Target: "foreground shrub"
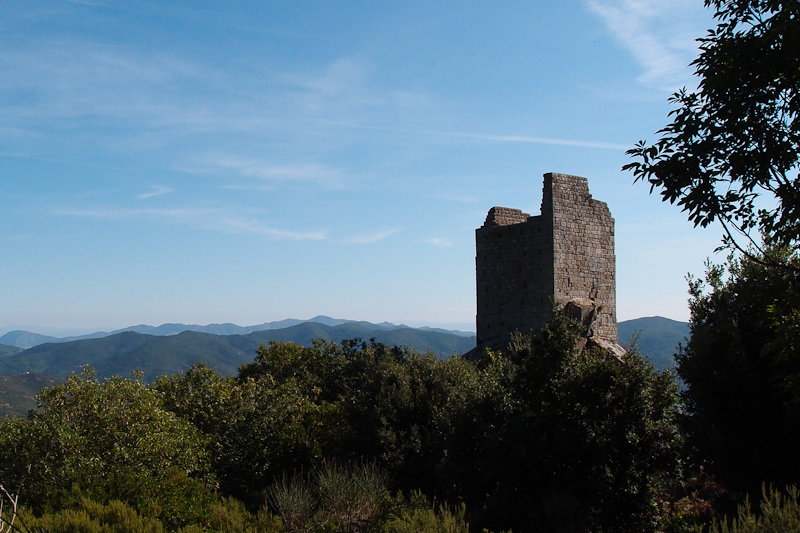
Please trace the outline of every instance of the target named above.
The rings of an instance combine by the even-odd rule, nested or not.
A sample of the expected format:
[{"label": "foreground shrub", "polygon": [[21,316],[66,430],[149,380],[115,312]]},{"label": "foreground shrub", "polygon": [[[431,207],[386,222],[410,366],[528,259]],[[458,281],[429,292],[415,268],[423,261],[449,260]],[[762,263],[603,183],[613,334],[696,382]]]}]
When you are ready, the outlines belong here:
[{"label": "foreground shrub", "polygon": [[337,346],[330,343],[317,342],[311,349],[288,343],[272,343],[269,348],[260,347],[256,361],[242,367],[242,374],[238,380],[221,376],[214,370],[203,365],[195,365],[186,372],[160,378],[152,387],[163,395],[167,408],[181,418],[193,424],[203,432],[221,493],[242,500],[252,511],[263,503],[262,492],[285,472],[308,470],[322,460],[325,444],[336,439],[333,435],[341,425],[338,405],[325,400],[311,373],[319,369],[300,367],[295,378],[285,367],[292,367],[306,356],[310,359],[328,358],[334,360],[342,358]]},{"label": "foreground shrub", "polygon": [[380,530],[380,526],[392,511],[392,502],[388,488],[389,478],[387,473],[373,464],[353,464],[345,465],[333,461],[324,463],[309,476],[295,476],[291,479],[283,478],[268,490],[270,506],[281,516],[285,528],[291,533],[313,529],[335,527],[336,532],[355,533]]},{"label": "foreground shrub", "polygon": [[[714,522],[708,533],[794,533],[800,531],[800,491],[796,486],[788,488],[785,495],[775,488],[762,487],[762,499],[760,505],[759,512],[754,512],[750,505],[749,499],[739,507],[737,517],[730,521]],[[698,528],[698,532],[703,530]]]},{"label": "foreground shrub", "polygon": [[580,350],[581,326],[559,313],[536,337],[528,341],[518,340],[512,348],[509,364],[509,388],[515,401],[512,412],[503,420],[498,420],[493,434],[496,445],[486,449],[495,482],[487,500],[481,525],[525,531],[653,531],[659,527],[658,492],[664,481],[677,474],[681,447],[678,425],[678,389],[673,374],[658,371],[633,349],[622,361],[597,348]]},{"label": "foreground shrub", "polygon": [[44,389],[38,397],[43,409],[26,419],[12,418],[0,421],[0,481],[8,486],[20,486],[20,502],[38,514],[65,509],[78,509],[86,499],[102,502],[117,500],[127,503],[140,512],[150,513],[154,507],[171,527],[193,522],[207,513],[211,498],[208,487],[213,481],[202,437],[194,426],[162,408],[160,395],[146,386],[140,374],[128,379],[116,376],[100,382],[92,370],[86,368],[81,375],[74,374],[62,385]]},{"label": "foreground shrub", "polygon": [[[218,502],[212,505],[208,522],[208,530],[217,533],[282,533],[286,531],[282,526],[279,518],[270,514],[265,507],[257,513],[249,513],[242,502],[233,498],[223,498]],[[192,533],[192,531],[206,531],[206,529],[196,528],[197,529],[184,528],[180,533]]]},{"label": "foreground shrub", "polygon": [[160,521],[153,517],[140,515],[137,511],[124,503],[116,500],[104,505],[90,500],[83,500],[76,509],[59,511],[54,513],[47,513],[40,517],[35,517],[24,512],[20,513],[21,523],[25,525],[19,528],[22,533],[37,533],[42,532],[57,533],[162,533],[164,529]]},{"label": "foreground shrub", "polygon": [[[309,348],[282,342],[259,348],[255,362],[242,366],[238,378],[225,377],[202,364],[148,386],[138,376],[100,381],[88,370],[41,394],[42,410],[31,418],[0,421],[0,482],[16,486],[26,479],[21,501],[40,517],[70,509],[79,514],[68,519],[86,521],[82,501],[122,501],[142,516],[157,518],[166,531],[318,531],[361,532],[416,525],[417,530],[462,531],[468,518],[473,527],[525,531],[654,531],[659,514],[656,495],[663,479],[673,474],[678,464],[677,387],[671,374],[660,373],[634,352],[622,362],[601,351],[577,350],[581,327],[560,315],[535,339],[516,343],[510,354],[489,353],[478,363],[454,356],[448,359],[356,340],[338,344],[319,341]],[[406,502],[389,494],[389,473],[395,490],[408,494],[416,490],[439,501],[462,502],[466,506],[454,509]]]},{"label": "foreground shrub", "polygon": [[682,393],[685,432],[692,463],[710,473],[731,492],[749,494],[751,501],[760,498],[762,482],[783,487],[800,483],[800,462],[797,455],[800,442],[800,290],[800,253],[767,245],[764,250],[772,257],[781,259],[782,266],[770,266],[766,258],[756,253],[754,258],[729,257],[726,263],[707,266],[705,280],[692,279],[690,283],[691,336],[676,356],[677,370],[686,386]]},{"label": "foreground shrub", "polygon": [[469,528],[465,518],[466,510],[464,504],[453,508],[447,505],[430,505],[420,492],[413,492],[408,502],[400,508],[398,512],[388,520],[382,529],[383,533],[469,533]]}]

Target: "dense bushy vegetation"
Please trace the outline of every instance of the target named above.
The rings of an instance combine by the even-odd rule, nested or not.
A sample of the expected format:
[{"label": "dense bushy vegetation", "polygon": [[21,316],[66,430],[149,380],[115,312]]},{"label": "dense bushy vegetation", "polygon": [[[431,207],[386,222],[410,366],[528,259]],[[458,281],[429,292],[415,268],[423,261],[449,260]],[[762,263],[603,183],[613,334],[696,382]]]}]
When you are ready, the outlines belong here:
[{"label": "dense bushy vegetation", "polygon": [[187,421],[164,409],[161,395],[143,382],[138,374],[131,379],[115,377],[99,382],[89,368],[80,375],[72,375],[64,385],[44,389],[39,398],[43,408],[26,418],[5,419],[0,427],[0,479],[6,488],[21,486],[20,496],[27,507],[38,513],[71,508],[87,498],[103,501],[122,500],[142,509],[150,509],[168,525],[183,525],[205,514],[212,499],[206,488],[212,486],[215,477],[209,468],[208,453],[201,432]]},{"label": "dense bushy vegetation", "polygon": [[[356,341],[337,344],[319,340],[310,347],[278,342],[260,348],[254,361],[241,367],[237,378],[225,377],[203,364],[145,385],[140,376],[99,380],[89,370],[41,393],[42,408],[25,419],[9,417],[0,424],[0,483],[18,492],[26,524],[56,531],[63,524],[86,523],[100,532],[106,516],[124,516],[134,530],[296,531],[313,529],[347,531],[407,531],[411,522],[429,531],[465,531],[467,520],[474,530],[556,531],[577,530],[627,531],[652,529],[658,521],[657,495],[665,480],[676,471],[680,441],[677,429],[677,387],[670,373],[659,373],[634,352],[623,363],[598,350],[575,354],[581,327],[560,315],[535,339],[519,339],[509,354],[488,353],[477,363],[458,357],[444,359],[406,349]],[[426,503],[433,500],[462,507]]]},{"label": "dense bushy vegetation", "polygon": [[[746,256],[731,256],[722,266],[709,263],[704,280],[690,279],[690,337],[676,356],[677,372],[682,381],[680,426],[685,440],[682,487],[672,491],[666,503],[674,531],[689,531],[693,525],[721,519],[713,531],[795,531],[762,521],[784,493],[793,494],[793,489],[800,481],[800,464],[796,458],[800,443],[800,282],[795,272],[800,264],[800,255],[785,248],[767,244],[768,261],[755,249]],[[740,518],[726,526],[722,515],[737,515],[738,504]],[[786,499],[788,516],[798,512],[797,504]],[[773,487],[769,493],[762,493],[763,484]],[[748,520],[759,528],[744,527]]]},{"label": "dense bushy vegetation", "polygon": [[[726,265],[710,265],[704,281],[694,279],[691,284],[691,336],[677,356],[678,372],[686,384],[683,396],[686,429],[691,457],[697,466],[715,475],[729,490],[759,499],[763,482],[783,486],[800,482],[800,462],[796,456],[800,447],[800,291],[800,280],[792,270],[758,261],[758,255],[754,251],[755,258],[730,259]],[[800,257],[773,246],[769,251],[769,256],[800,269]]]}]

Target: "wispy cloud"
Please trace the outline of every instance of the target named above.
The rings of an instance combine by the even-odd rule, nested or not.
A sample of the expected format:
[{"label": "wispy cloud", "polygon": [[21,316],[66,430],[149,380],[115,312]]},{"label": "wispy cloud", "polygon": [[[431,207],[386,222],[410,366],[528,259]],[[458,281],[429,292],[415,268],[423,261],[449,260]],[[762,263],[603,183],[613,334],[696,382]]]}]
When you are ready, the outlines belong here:
[{"label": "wispy cloud", "polygon": [[453,245],[453,242],[449,240],[441,238],[433,237],[434,238],[425,239],[419,242],[440,247],[448,247]]},{"label": "wispy cloud", "polygon": [[139,128],[171,128],[174,135],[177,126],[186,131],[210,130],[229,119],[198,104],[198,87],[212,88],[218,72],[210,66],[163,54],[150,54],[121,47],[67,40],[58,42],[44,41],[32,44],[23,51],[2,49],[0,65],[6,74],[0,81],[0,90],[16,104],[2,108],[7,122],[16,123],[31,129],[63,124],[73,125],[87,120],[86,127],[112,120],[115,125]]},{"label": "wispy cloud", "polygon": [[276,75],[276,79],[295,91],[292,92],[294,101],[309,111],[318,112],[332,112],[340,118],[354,115],[355,112],[379,108],[384,112],[389,108],[422,108],[432,104],[430,97],[422,93],[403,89],[379,87],[372,75],[369,61],[362,58],[350,57],[341,57],[317,69],[301,72],[286,72]]},{"label": "wispy cloud", "polygon": [[373,233],[360,235],[341,241],[346,244],[370,244],[379,242],[392,235],[402,230],[399,229],[391,229]]},{"label": "wispy cloud", "polygon": [[703,8],[700,2],[690,0],[583,0],[589,10],[600,16],[608,29],[645,70],[638,79],[641,83],[662,89],[673,90],[690,82],[691,69],[686,67],[697,54],[697,44],[695,40],[705,34],[705,29],[710,26],[711,12],[701,13]]},{"label": "wispy cloud", "polygon": [[215,208],[184,208],[156,209],[148,208],[142,209],[102,207],[100,208],[82,208],[69,209],[61,208],[51,211],[55,215],[106,220],[140,218],[145,219],[166,219],[202,228],[208,230],[238,234],[251,234],[260,235],[276,239],[299,240],[323,240],[327,238],[326,231],[314,231],[304,232],[284,230],[272,227],[255,217],[245,217],[233,212]]},{"label": "wispy cloud", "polygon": [[618,151],[628,149],[629,145],[578,139],[565,139],[549,137],[519,135],[509,134],[486,134],[466,132],[408,129],[353,124],[349,124],[350,127],[403,133],[417,135],[425,135],[492,142],[511,143],[519,143],[568,146]]},{"label": "wispy cloud", "polygon": [[57,208],[52,211],[53,214],[58,215],[83,218],[106,219],[121,219],[147,216],[180,219],[188,219],[199,218],[213,213],[214,210],[198,208],[180,208],[164,209],[144,208],[140,209],[107,207],[100,207],[96,208]]},{"label": "wispy cloud", "polygon": [[315,183],[332,187],[340,187],[342,174],[339,170],[329,168],[323,165],[315,164],[286,165],[276,164],[263,160],[231,156],[222,156],[208,161],[206,169],[218,172],[225,172],[232,171],[239,176],[272,181],[294,181]]},{"label": "wispy cloud", "polygon": [[582,140],[561,139],[557,138],[514,135],[502,135],[459,133],[440,133],[443,135],[495,142],[520,143],[569,146],[610,150],[625,150],[630,147],[627,145],[603,142]]},{"label": "wispy cloud", "polygon": [[244,233],[260,235],[278,239],[299,240],[325,240],[327,237],[326,232],[322,231],[310,232],[300,232],[276,229],[265,224],[260,221],[252,219],[246,219],[235,217],[225,217],[221,221],[226,229],[234,233]]},{"label": "wispy cloud", "polygon": [[152,186],[151,191],[137,195],[138,199],[142,200],[154,197],[169,194],[175,190],[167,187],[159,186]]},{"label": "wispy cloud", "polygon": [[329,95],[354,95],[360,93],[362,88],[365,84],[365,71],[363,66],[348,58],[340,58],[325,66],[320,72],[301,74],[293,74],[287,73],[280,76],[281,79],[291,85],[306,89],[313,93]]},{"label": "wispy cloud", "polygon": [[[336,187],[341,177],[334,168],[314,164],[324,155],[364,143],[364,135],[354,130],[349,123],[408,123],[432,105],[425,94],[382,83],[366,59],[355,57],[338,58],[321,65],[305,62],[295,68],[272,69],[269,61],[250,58],[232,62],[150,47],[145,43],[134,45],[110,45],[73,35],[62,38],[55,36],[13,46],[0,44],[0,98],[6,105],[0,106],[0,141],[21,145],[35,138],[38,145],[48,138],[59,144],[93,145],[123,153],[174,149],[172,159],[185,161],[216,150],[227,150],[242,157],[218,160],[218,164],[250,177],[273,180],[314,182]],[[270,158],[264,154],[285,154],[288,147],[294,160],[305,160],[301,166],[278,156]]]}]

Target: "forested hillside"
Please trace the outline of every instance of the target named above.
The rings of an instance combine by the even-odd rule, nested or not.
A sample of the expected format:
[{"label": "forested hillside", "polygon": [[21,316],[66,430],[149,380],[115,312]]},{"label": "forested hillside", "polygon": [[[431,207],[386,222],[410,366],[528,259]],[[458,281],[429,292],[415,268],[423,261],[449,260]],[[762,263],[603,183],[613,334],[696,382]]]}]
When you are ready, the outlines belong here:
[{"label": "forested hillside", "polygon": [[678,350],[679,344],[685,344],[689,334],[689,323],[677,321],[661,317],[647,317],[620,322],[618,326],[618,335],[620,342],[624,345],[635,339],[640,352],[651,360],[658,369],[665,368],[671,369],[675,367],[674,357]]},{"label": "forested hillside", "polygon": [[21,352],[24,349],[14,346],[0,344],[0,357],[11,355]]},{"label": "forested hillside", "polygon": [[353,322],[330,326],[314,322],[306,322],[288,328],[255,332],[245,335],[218,335],[189,331],[167,336],[145,335],[129,331],[101,338],[38,345],[27,350],[0,356],[0,374],[17,374],[32,372],[64,377],[73,372],[80,372],[84,365],[91,365],[102,378],[116,374],[125,376],[138,369],[144,372],[145,379],[152,380],[163,374],[169,374],[188,369],[191,364],[204,362],[224,375],[235,375],[238,366],[251,360],[259,345],[268,345],[270,341],[288,341],[310,346],[313,339],[324,338],[337,342],[354,338],[371,339],[389,345],[405,346],[424,352],[430,350],[439,358],[467,352],[474,347],[475,338],[427,330],[407,328],[377,329]]},{"label": "forested hillside", "polygon": [[51,386],[61,383],[63,379],[40,374],[27,373],[18,375],[0,375],[0,417],[7,416],[25,416],[28,411],[37,408],[36,395],[40,393],[42,388]]}]

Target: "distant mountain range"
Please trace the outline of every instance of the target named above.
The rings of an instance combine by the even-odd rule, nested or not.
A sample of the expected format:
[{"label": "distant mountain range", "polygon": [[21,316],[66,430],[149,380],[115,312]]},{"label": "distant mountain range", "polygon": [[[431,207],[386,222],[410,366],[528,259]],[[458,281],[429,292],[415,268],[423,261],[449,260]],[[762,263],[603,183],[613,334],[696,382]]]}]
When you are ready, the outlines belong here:
[{"label": "distant mountain range", "polygon": [[60,343],[91,339],[102,338],[125,332],[132,332],[157,336],[168,336],[190,331],[220,335],[245,335],[255,332],[289,328],[296,325],[311,322],[331,326],[337,326],[345,324],[359,324],[370,330],[418,329],[425,331],[432,331],[451,334],[466,337],[474,336],[474,332],[468,332],[424,327],[420,328],[410,328],[404,324],[398,325],[387,322],[376,324],[363,321],[336,319],[324,315],[320,315],[308,320],[288,319],[249,326],[240,326],[230,323],[202,325],[190,325],[174,323],[163,324],[159,326],[138,325],[108,332],[98,332],[79,336],[57,337],[49,336],[22,330],[15,330],[0,336],[0,345],[7,345],[27,349],[45,343]]},{"label": "distant mountain range", "polygon": [[[93,366],[101,378],[115,374],[128,375],[132,370],[141,369],[148,380],[186,369],[193,363],[203,361],[227,376],[235,374],[239,365],[253,360],[257,346],[273,341],[288,341],[309,346],[314,339],[324,338],[337,342],[353,338],[370,339],[389,345],[407,346],[423,352],[429,350],[442,357],[463,353],[475,347],[474,334],[382,324],[331,319],[326,316],[281,328],[268,328],[263,325],[250,333],[218,334],[198,331],[190,326],[166,325],[157,327],[139,326],[127,329],[118,333],[90,335],[77,340],[61,339],[36,345],[26,349],[10,346],[0,349],[0,374],[21,374],[28,372],[65,377],[87,365]],[[37,338],[29,332],[12,332],[0,338],[4,342],[31,342]],[[201,327],[212,331],[249,330],[234,325],[216,325]],[[142,333],[136,330],[157,332],[161,334]],[[283,324],[296,321],[282,321]]]},{"label": "distant mountain range", "polygon": [[[258,346],[273,341],[289,341],[309,346],[314,339],[324,338],[339,343],[343,340],[359,338],[389,345],[406,346],[423,352],[429,350],[442,357],[465,353],[474,348],[476,340],[473,333],[429,328],[415,328],[387,323],[377,324],[319,316],[307,321],[292,319],[246,327],[229,324],[216,324],[205,326],[166,324],[157,327],[140,325],[109,333],[102,332],[75,338],[55,338],[24,331],[13,331],[0,337],[0,414],[22,414],[34,405],[33,396],[44,386],[57,382],[86,365],[92,366],[101,378],[117,374],[126,376],[136,369],[143,370],[146,380],[188,369],[191,364],[203,361],[224,375],[235,375],[239,365],[252,361]],[[619,322],[618,327],[620,342],[624,345],[637,333],[639,350],[649,358],[657,368],[673,368],[673,355],[689,333],[688,324],[660,317],[651,317]]]}]

